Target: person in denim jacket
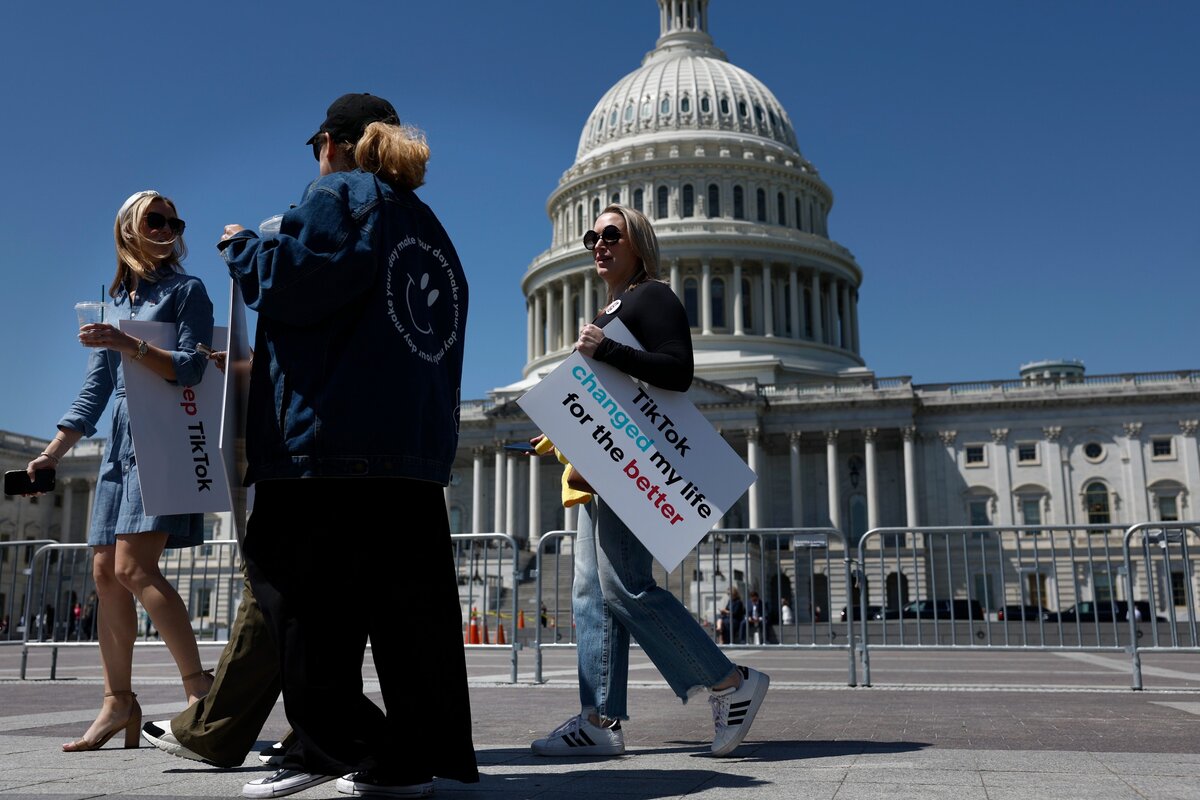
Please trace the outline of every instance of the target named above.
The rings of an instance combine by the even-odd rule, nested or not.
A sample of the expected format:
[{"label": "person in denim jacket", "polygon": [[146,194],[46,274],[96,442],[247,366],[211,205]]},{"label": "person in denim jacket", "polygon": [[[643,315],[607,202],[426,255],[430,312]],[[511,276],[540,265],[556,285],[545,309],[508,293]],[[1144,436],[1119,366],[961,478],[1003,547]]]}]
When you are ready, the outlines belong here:
[{"label": "person in denim jacket", "polygon": [[[142,712],[131,689],[132,650],[139,626],[133,599],[145,608],[179,668],[189,703],[204,697],[211,685],[211,676],[202,671],[196,641],[185,604],[157,567],[163,549],[198,546],[203,540],[203,514],[157,516],[145,515],[125,395],[126,358],[170,382],[186,387],[199,384],[208,360],[196,347],[212,343],[213,306],[200,279],[184,274],[180,265],[187,252],[182,237],[184,226],[172,201],[153,190],[132,194],[118,210],[114,230],[118,266],[108,294],[115,301],[112,321],[80,327],[79,342],[92,349],[82,390],[58,424],[58,431],[44,452],[28,464],[28,472],[52,468],[81,437],[92,436],[110,396],[114,399],[111,425],[95,493],[88,542],[94,549],[93,570],[99,609],[97,630],[105,682],[104,707],[82,738],[62,746],[68,752],[97,749],[123,729],[126,747],[137,747]],[[174,350],[160,349],[121,331],[115,323],[120,318],[174,323],[178,337]]]},{"label": "person in denim jacket", "polygon": [[[478,781],[471,731],[461,621],[444,496],[458,440],[458,412],[468,285],[453,245],[434,213],[416,196],[430,152],[419,132],[401,124],[390,102],[368,94],[348,94],[335,101],[311,143],[321,176],[306,189],[299,205],[283,215],[278,233],[261,237],[236,225],[227,226],[220,248],[248,306],[258,312],[247,426],[248,483],[257,489],[244,548],[251,585],[278,648],[285,708],[296,739],[282,757],[282,770],[244,786],[247,797],[279,797],[338,777],[338,789],[349,794],[426,795],[435,776]],[[398,573],[426,610],[428,635],[421,643],[424,662],[390,610]],[[362,694],[361,663],[369,637],[387,713]],[[435,705],[414,717],[414,691]]]}]

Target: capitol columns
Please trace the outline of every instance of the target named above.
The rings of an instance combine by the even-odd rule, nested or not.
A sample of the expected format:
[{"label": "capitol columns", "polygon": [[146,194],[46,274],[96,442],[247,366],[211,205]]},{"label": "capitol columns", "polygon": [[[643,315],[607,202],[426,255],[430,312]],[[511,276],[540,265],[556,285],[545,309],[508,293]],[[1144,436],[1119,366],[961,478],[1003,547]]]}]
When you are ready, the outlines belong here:
[{"label": "capitol columns", "polygon": [[578,329],[574,326],[576,321],[572,315],[571,288],[569,279],[565,277],[562,279],[561,296],[561,326],[562,336],[561,349],[570,349],[577,338]]},{"label": "capitol columns", "polygon": [[704,258],[701,265],[702,269],[700,307],[700,318],[702,333],[706,335],[712,333],[712,299],[711,286],[712,280],[711,259]]},{"label": "capitol columns", "polygon": [[532,453],[528,458],[529,463],[528,514],[528,538],[531,551],[535,553],[542,534],[541,525],[540,490],[540,467],[541,457]]},{"label": "capitol columns", "polygon": [[596,292],[594,282],[594,269],[588,269],[584,274],[584,290],[582,306],[585,323],[590,323],[596,318]]},{"label": "capitol columns", "polygon": [[472,533],[482,533],[484,524],[483,488],[484,478],[484,459],[485,449],[477,446],[473,451],[472,510]]},{"label": "capitol columns", "polygon": [[733,306],[733,335],[745,335],[745,329],[743,302],[742,269],[742,259],[734,259],[733,264],[732,290]]},{"label": "capitol columns", "polygon": [[505,500],[506,512],[504,533],[515,537],[517,505],[516,501],[517,481],[517,453],[506,452],[505,457],[507,470],[506,481],[506,496]]},{"label": "capitol columns", "polygon": [[539,357],[544,354],[545,342],[545,333],[546,323],[541,290],[535,290],[532,294],[533,300],[533,357]]},{"label": "capitol columns", "polygon": [[501,532],[505,521],[504,510],[505,486],[505,453],[502,442],[496,440],[495,444],[494,473],[494,487],[493,532]]},{"label": "capitol columns", "polygon": [[810,276],[810,293],[809,312],[812,322],[813,342],[823,342],[823,328],[821,310],[821,296],[819,272],[814,268]]},{"label": "capitol columns", "polygon": [[906,426],[901,429],[903,444],[903,451],[906,511],[906,526],[915,528],[919,525],[916,481],[915,448],[916,430],[915,426]]},{"label": "capitol columns", "polygon": [[1145,466],[1144,450],[1141,439],[1143,426],[1141,422],[1124,423],[1123,429],[1127,439],[1125,479],[1126,483],[1125,495],[1131,499],[1133,518],[1140,520],[1150,520],[1146,491],[1137,489],[1148,484]]},{"label": "capitol columns", "polygon": [[788,436],[789,442],[791,501],[791,523],[793,527],[803,527],[802,483],[800,450],[801,438],[801,431],[791,431]]},{"label": "capitol columns", "polygon": [[759,487],[760,481],[763,477],[761,470],[761,428],[754,427],[746,430],[747,448],[747,462],[750,469],[758,476],[749,488],[748,495],[749,515],[748,528],[760,528],[760,500],[762,492]]},{"label": "capitol columns", "polygon": [[[1183,439],[1181,449],[1184,468],[1184,477],[1187,487],[1187,493],[1181,495],[1180,504],[1181,509],[1186,506],[1188,493],[1200,493],[1200,452],[1197,447],[1197,430],[1200,425],[1200,420],[1179,420],[1179,426]],[[1180,516],[1184,519],[1190,519],[1192,514],[1185,514],[1181,511]]]},{"label": "capitol columns", "polygon": [[774,332],[772,292],[772,274],[770,262],[764,262],[762,273],[762,307],[763,335],[767,337],[774,337]]},{"label": "capitol columns", "polygon": [[670,264],[670,285],[672,290],[682,302],[683,296],[682,291],[681,267],[679,258],[672,258]]},{"label": "capitol columns", "polygon": [[1062,431],[1062,426],[1047,426],[1042,428],[1042,433],[1046,443],[1046,471],[1048,486],[1051,496],[1063,505],[1059,520],[1046,516],[1042,522],[1056,522],[1060,524],[1072,524],[1074,517],[1073,505],[1069,500],[1064,474],[1065,465],[1062,450],[1059,441]]},{"label": "capitol columns", "polygon": [[842,530],[837,439],[840,432],[836,429],[825,430],[827,457],[827,474],[829,515],[831,526],[841,531]]},{"label": "capitol columns", "polygon": [[59,542],[70,543],[75,541],[71,527],[72,517],[74,487],[75,479],[68,478],[59,482],[62,489],[62,497],[61,520]]},{"label": "capitol columns", "polygon": [[789,265],[788,274],[788,288],[789,294],[791,339],[798,340],[802,338],[802,331],[800,323],[801,315],[800,303],[799,280],[797,267],[794,263]]},{"label": "capitol columns", "polygon": [[878,428],[868,427],[862,430],[864,441],[867,497],[867,525],[868,531],[879,526],[879,518],[878,509],[879,503],[877,474],[877,444]]},{"label": "capitol columns", "polygon": [[1010,525],[1014,523],[1011,467],[1007,444],[1009,428],[995,428],[989,430],[994,444],[992,466],[996,491],[998,518],[993,518],[993,524]]}]

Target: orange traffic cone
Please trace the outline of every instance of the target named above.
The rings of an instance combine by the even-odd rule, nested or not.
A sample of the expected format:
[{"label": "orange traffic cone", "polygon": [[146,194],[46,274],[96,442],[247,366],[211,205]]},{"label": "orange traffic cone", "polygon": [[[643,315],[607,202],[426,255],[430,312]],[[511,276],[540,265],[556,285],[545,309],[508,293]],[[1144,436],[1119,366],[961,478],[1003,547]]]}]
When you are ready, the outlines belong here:
[{"label": "orange traffic cone", "polygon": [[525,629],[525,618],[524,613],[522,608],[518,613],[517,624],[517,629],[521,630]]},{"label": "orange traffic cone", "polygon": [[496,639],[495,645],[507,645],[503,624],[498,621]]},{"label": "orange traffic cone", "polygon": [[466,640],[466,644],[480,644],[480,637],[477,618],[477,612],[472,608],[469,622]]},{"label": "orange traffic cone", "polygon": [[481,619],[481,642],[484,646],[490,644],[486,616]]}]

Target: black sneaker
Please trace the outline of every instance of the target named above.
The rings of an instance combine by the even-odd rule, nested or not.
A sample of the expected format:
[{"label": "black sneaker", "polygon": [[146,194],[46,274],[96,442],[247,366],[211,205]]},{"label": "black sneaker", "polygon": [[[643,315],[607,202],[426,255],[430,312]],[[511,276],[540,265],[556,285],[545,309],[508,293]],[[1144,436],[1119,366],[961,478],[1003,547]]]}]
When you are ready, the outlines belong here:
[{"label": "black sneaker", "polygon": [[370,771],[361,771],[338,778],[336,785],[337,790],[341,793],[353,796],[416,797],[424,797],[432,795],[434,787],[432,779],[407,785],[386,783],[379,781]]},{"label": "black sneaker", "polygon": [[248,782],[243,786],[243,796],[249,798],[273,798],[287,796],[335,779],[335,775],[325,775],[310,773],[287,769],[280,769],[268,776]]}]

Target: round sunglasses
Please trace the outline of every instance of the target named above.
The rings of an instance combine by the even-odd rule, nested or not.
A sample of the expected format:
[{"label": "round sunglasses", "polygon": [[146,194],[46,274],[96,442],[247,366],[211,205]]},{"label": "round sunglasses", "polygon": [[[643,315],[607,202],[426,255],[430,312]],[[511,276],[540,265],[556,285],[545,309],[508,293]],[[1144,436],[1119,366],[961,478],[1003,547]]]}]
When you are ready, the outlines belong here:
[{"label": "round sunglasses", "polygon": [[598,234],[595,230],[590,230],[585,233],[583,237],[583,244],[585,248],[590,251],[594,250],[599,240],[603,240],[606,245],[610,247],[618,242],[622,237],[621,230],[614,225],[608,225]]},{"label": "round sunglasses", "polygon": [[145,221],[148,228],[152,230],[160,230],[167,226],[173,234],[177,235],[182,234],[187,224],[181,219],[173,217],[169,218],[158,212],[148,212],[145,216]]}]

